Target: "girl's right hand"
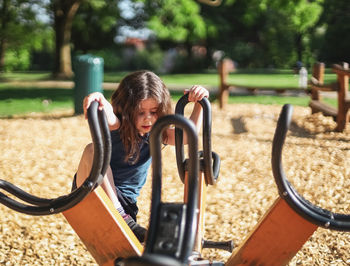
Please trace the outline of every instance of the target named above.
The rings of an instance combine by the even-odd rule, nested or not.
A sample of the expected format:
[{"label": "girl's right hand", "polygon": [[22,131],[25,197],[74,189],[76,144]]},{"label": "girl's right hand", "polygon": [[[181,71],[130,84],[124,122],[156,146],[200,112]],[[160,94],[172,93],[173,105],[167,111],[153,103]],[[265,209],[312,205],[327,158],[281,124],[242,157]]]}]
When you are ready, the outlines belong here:
[{"label": "girl's right hand", "polygon": [[105,106],[107,101],[102,93],[98,92],[94,92],[85,97],[83,101],[83,107],[85,119],[87,119],[87,110],[90,106],[93,101],[97,101],[99,104],[99,110],[105,109],[104,108]]},{"label": "girl's right hand", "polygon": [[100,110],[104,109],[110,129],[110,130],[119,128],[119,121],[113,111],[113,107],[112,106],[106,99],[102,93],[98,92],[94,92],[85,97],[83,103],[83,108],[85,117],[87,120],[87,110],[93,101],[97,101],[99,104],[99,110]]}]

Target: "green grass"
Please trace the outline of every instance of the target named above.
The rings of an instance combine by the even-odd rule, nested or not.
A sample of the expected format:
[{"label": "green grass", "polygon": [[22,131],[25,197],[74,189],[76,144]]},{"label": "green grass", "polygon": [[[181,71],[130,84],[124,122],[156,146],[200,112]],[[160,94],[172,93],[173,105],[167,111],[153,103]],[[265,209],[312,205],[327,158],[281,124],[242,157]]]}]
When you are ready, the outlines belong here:
[{"label": "green grass", "polygon": [[[269,87],[274,89],[283,88],[298,88],[299,77],[300,76],[291,72],[282,71],[277,73],[271,72],[273,73],[249,73],[243,72],[231,73],[228,78],[228,83],[238,85],[252,87]],[[324,73],[324,82],[327,83],[334,82],[336,79],[336,75],[333,73]],[[309,79],[312,76],[309,74]]]},{"label": "green grass", "polygon": [[45,80],[49,80],[51,77],[51,73],[47,72],[13,72],[9,73],[1,73],[0,77],[0,81],[32,81]]},{"label": "green grass", "polygon": [[[228,82],[234,84],[244,86],[269,87],[274,88],[298,88],[298,75],[296,75],[291,72],[281,71],[283,72],[271,73],[253,72],[255,73],[237,72],[229,74]],[[218,86],[219,78],[217,73],[207,73],[205,74],[182,74],[160,75],[165,84],[170,85],[175,84],[179,86],[183,85],[187,86],[193,84],[200,84],[206,86]],[[119,82],[126,73],[126,72],[121,73],[106,73],[104,76],[104,80],[107,82]],[[336,75],[331,73],[326,73],[324,77],[325,83],[332,82],[336,81]]]},{"label": "green grass", "polygon": [[[255,103],[267,105],[271,105],[273,104],[280,105],[289,104],[297,106],[308,106],[310,99],[310,97],[287,96],[269,95],[262,95],[256,96],[252,95],[249,95],[245,96],[230,96],[228,102],[229,104],[246,103]],[[337,101],[336,99],[328,98],[323,98],[323,101],[328,104],[335,107],[337,106]]]},{"label": "green grass", "polygon": [[55,89],[49,88],[24,88],[15,88],[11,87],[9,88],[4,85],[0,87],[0,117],[11,117],[12,115],[16,115],[29,113],[36,112],[42,112],[46,113],[51,112],[54,110],[73,108],[73,92],[72,90],[56,88]]},{"label": "green grass", "polygon": [[[64,88],[42,88],[30,87],[22,88],[9,83],[8,81],[26,81],[29,83],[33,81],[45,80],[49,80],[51,76],[49,72],[18,72],[14,73],[2,73],[0,76],[1,83],[0,84],[0,117],[10,117],[14,115],[36,112],[51,112],[55,110],[73,108],[74,104],[73,95],[73,90]],[[270,72],[263,73],[259,71],[253,72],[236,72],[229,75],[229,82],[250,86],[268,86],[295,87],[297,83],[297,77],[293,75],[290,71]],[[161,75],[161,77],[169,87],[176,86],[186,88],[194,84],[201,84],[205,86],[218,88],[218,76],[215,72],[205,74],[187,74]],[[286,97],[278,95],[248,95],[246,96],[230,96],[229,103],[248,103],[271,104],[281,104],[289,103],[294,105],[307,106],[309,101],[309,97]],[[128,72],[116,72],[114,73],[104,73],[104,82],[119,82]],[[182,91],[171,91],[173,100],[176,101],[183,95]],[[325,77],[326,82],[335,81],[335,75],[331,74],[326,74]],[[336,107],[336,99],[326,99],[325,101]],[[105,91],[106,98],[110,98],[112,91]],[[216,95],[212,95],[212,101]]]}]

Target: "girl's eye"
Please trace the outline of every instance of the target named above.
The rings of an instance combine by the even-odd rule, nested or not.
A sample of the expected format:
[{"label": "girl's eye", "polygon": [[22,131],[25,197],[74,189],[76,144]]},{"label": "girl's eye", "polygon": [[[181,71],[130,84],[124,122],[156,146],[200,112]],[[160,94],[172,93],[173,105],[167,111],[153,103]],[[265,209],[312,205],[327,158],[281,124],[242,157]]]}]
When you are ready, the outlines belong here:
[{"label": "girl's eye", "polygon": [[151,115],[157,115],[157,112],[151,112]]}]

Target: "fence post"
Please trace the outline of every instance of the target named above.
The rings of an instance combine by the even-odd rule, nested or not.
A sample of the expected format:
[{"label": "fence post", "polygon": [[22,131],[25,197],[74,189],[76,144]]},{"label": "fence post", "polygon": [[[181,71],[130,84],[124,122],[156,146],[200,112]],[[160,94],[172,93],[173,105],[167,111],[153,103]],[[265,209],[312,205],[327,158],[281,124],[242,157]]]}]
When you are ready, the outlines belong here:
[{"label": "fence post", "polygon": [[[318,62],[314,64],[313,68],[312,77],[317,80],[318,84],[319,85],[323,85],[324,81],[324,78],[325,64],[321,62]],[[320,100],[320,94],[318,90],[311,90],[311,96],[312,100]]]},{"label": "fence post", "polygon": [[220,109],[223,109],[225,105],[226,105],[228,100],[229,92],[228,78],[230,71],[234,70],[234,64],[232,60],[230,59],[224,59],[219,62],[218,66],[219,78],[219,103]]},{"label": "fence post", "polygon": [[[340,132],[344,130],[346,126],[346,122],[349,120],[349,116],[347,111],[348,109],[347,102],[346,104],[347,95],[349,87],[349,76],[342,72],[337,72],[337,76],[338,88],[339,90],[337,96],[338,94],[338,109],[337,122],[337,126],[336,130]],[[344,70],[348,70],[349,68],[349,64],[344,62],[342,66]]]}]

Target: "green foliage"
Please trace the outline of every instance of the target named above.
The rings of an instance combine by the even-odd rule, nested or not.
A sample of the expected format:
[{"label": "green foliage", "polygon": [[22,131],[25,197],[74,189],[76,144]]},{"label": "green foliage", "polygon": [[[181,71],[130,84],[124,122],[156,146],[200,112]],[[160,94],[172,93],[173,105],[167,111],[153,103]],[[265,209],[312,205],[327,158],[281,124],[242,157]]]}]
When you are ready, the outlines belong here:
[{"label": "green foliage", "polygon": [[234,1],[224,1],[223,4],[214,10],[210,7],[202,6],[202,14],[208,26],[208,42],[218,49],[225,51],[226,56],[230,57],[238,63],[240,67],[292,67],[297,60],[309,61],[308,57],[313,55],[307,48],[310,44],[310,31],[316,24],[321,14],[323,0],[312,1],[304,0],[252,0],[248,1],[242,0],[236,0]]},{"label": "green foliage", "polygon": [[16,71],[14,70],[21,71],[28,70],[30,66],[30,53],[28,49],[23,48],[21,49],[15,49],[7,50],[5,57],[5,60],[6,64],[4,67],[4,71],[7,72]]},{"label": "green foliage", "polygon": [[114,71],[119,70],[122,65],[123,65],[121,55],[114,50],[112,49],[100,49],[102,50],[98,50],[94,51],[95,50],[90,51],[91,53],[92,54],[96,56],[101,57],[104,59],[104,70],[107,71]]},{"label": "green foliage", "polygon": [[118,0],[109,0],[105,1],[97,0],[91,0],[82,2],[74,19],[72,27],[72,41],[75,52],[80,51],[86,53],[91,50],[105,49],[114,45],[114,38],[116,34],[116,27],[119,16],[119,12],[117,4]]},{"label": "green foliage", "polygon": [[158,46],[152,46],[147,49],[142,50],[138,50],[131,48],[119,48],[115,47],[101,50],[91,51],[91,53],[104,59],[104,69],[107,71],[123,71],[127,70],[129,71],[143,69],[147,69],[153,71],[158,72],[162,69],[162,65],[164,60],[164,53]]},{"label": "green foliage", "polygon": [[[349,0],[226,0],[218,7],[208,6],[194,0],[130,0],[134,14],[131,18],[122,17],[118,4],[123,0],[87,0],[81,2],[72,27],[72,44],[73,54],[90,52],[104,57],[106,70],[131,70],[142,68],[158,71],[163,69],[163,61],[169,48],[176,49],[178,53],[174,59],[172,72],[196,72],[214,65],[211,56],[214,51],[222,50],[226,56],[237,62],[239,67],[262,68],[262,67],[289,68],[293,67],[296,61],[300,60],[308,67],[317,60],[333,63],[341,61],[350,61],[350,55],[347,51],[350,44],[350,9]],[[46,69],[52,66],[55,44],[54,28],[47,22],[43,22],[38,19],[38,10],[43,10],[49,2],[51,6],[55,1],[25,0],[1,0],[0,5],[0,49],[5,43],[5,65],[3,70],[10,71],[32,69]],[[117,45],[113,42],[119,27],[128,26],[135,29],[147,27],[153,31],[156,38],[150,38],[151,45],[145,50],[131,50]],[[193,46],[204,46],[208,54],[201,57],[193,53]],[[48,9],[49,15],[53,16],[52,9]]]},{"label": "green foliage", "polygon": [[159,1],[149,0],[148,3],[148,9],[146,9],[150,16],[148,20],[148,25],[155,33],[158,39],[162,40],[166,40],[178,43],[182,43],[187,42],[194,43],[199,40],[203,39],[206,35],[206,28],[203,19],[199,13],[199,4],[191,0],[157,0]]},{"label": "green foliage", "polygon": [[50,50],[53,46],[53,40],[52,29],[49,28],[38,19],[38,9],[43,8],[43,4],[42,1],[36,0],[29,0],[25,1],[21,0],[5,0],[1,2],[0,31],[0,48],[5,50],[0,51],[0,55],[4,55],[4,66],[0,66],[6,71],[21,70],[25,70],[29,68],[30,64],[30,54],[34,51],[46,49]]},{"label": "green foliage", "polygon": [[346,62],[350,62],[350,55],[349,51],[350,43],[350,4],[348,0],[339,0],[335,1],[331,0],[325,0],[324,12],[320,22],[323,30],[319,37],[317,41],[321,44],[320,54],[319,59],[328,63]]},{"label": "green foliage", "polygon": [[132,63],[132,68],[137,69],[147,69],[152,71],[159,72],[161,69],[164,56],[163,52],[159,49],[155,48],[151,50],[141,50],[137,51],[135,55],[134,60],[132,60],[133,64]]}]

